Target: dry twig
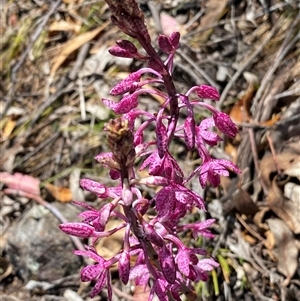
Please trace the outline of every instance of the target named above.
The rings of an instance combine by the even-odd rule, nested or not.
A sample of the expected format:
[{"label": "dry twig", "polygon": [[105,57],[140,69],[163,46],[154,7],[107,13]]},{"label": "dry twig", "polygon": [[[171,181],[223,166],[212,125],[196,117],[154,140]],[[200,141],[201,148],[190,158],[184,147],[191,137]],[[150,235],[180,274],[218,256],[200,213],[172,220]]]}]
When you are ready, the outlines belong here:
[{"label": "dry twig", "polygon": [[271,30],[266,38],[260,45],[239,68],[228,83],[224,89],[221,95],[220,100],[218,103],[218,109],[220,109],[227,96],[228,93],[236,81],[238,79],[248,66],[252,64],[254,60],[267,44],[275,34],[279,28],[281,24],[280,25],[278,21],[275,26]]},{"label": "dry twig", "polygon": [[[254,98],[253,103],[252,109],[255,114],[255,121],[261,121],[266,120],[270,117],[270,112],[273,108],[273,106],[270,106],[266,99],[262,99],[262,96],[268,84],[269,84],[274,73],[288,52],[295,44],[300,38],[300,32],[291,40],[293,34],[295,29],[298,25],[300,20],[300,11],[290,27],[283,42],[281,46],[277,52],[274,60],[274,64],[272,64],[262,80],[261,84]],[[272,101],[269,97],[269,101]]]}]

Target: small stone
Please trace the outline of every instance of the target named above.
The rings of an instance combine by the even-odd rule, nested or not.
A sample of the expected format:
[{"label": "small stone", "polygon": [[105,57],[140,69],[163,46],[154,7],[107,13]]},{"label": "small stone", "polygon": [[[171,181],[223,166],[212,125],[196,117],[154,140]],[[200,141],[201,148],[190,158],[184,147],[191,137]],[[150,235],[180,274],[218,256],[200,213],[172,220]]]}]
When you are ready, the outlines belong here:
[{"label": "small stone", "polygon": [[216,76],[217,81],[222,82],[224,82],[226,79],[228,75],[228,71],[227,68],[221,65],[218,68],[218,70]]},{"label": "small stone", "polygon": [[[8,233],[7,252],[10,261],[13,265],[15,270],[18,271],[25,282],[30,280],[45,281],[50,282],[57,279],[76,273],[81,265],[80,257],[71,255],[74,248],[69,236],[63,233],[58,227],[61,222],[47,209],[40,205],[34,205],[29,211],[22,216],[22,219],[12,226]],[[70,204],[65,204],[57,203],[53,205],[69,220],[74,220],[79,212],[77,208]]]}]

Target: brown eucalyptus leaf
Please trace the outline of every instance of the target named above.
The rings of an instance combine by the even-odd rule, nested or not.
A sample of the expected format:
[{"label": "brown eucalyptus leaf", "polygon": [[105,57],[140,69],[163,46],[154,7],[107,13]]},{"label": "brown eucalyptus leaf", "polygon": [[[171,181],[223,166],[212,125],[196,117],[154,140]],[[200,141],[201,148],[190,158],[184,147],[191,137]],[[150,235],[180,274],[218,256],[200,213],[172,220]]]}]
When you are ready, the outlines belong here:
[{"label": "brown eucalyptus leaf", "polygon": [[283,221],[279,219],[268,219],[267,222],[274,237],[275,244],[272,251],[275,256],[277,260],[277,265],[278,271],[287,277],[286,285],[295,273],[298,265],[298,253],[299,251],[297,247],[293,233],[291,231]]},{"label": "brown eucalyptus leaf", "polygon": [[54,75],[59,68],[73,52],[77,50],[86,43],[94,39],[106,28],[109,23],[107,22],[92,31],[91,31],[83,33],[66,42],[62,47],[62,49],[58,56],[54,58],[52,62],[51,75]]},{"label": "brown eucalyptus leaf", "polygon": [[241,214],[249,215],[253,215],[257,213],[259,209],[258,208],[258,207],[253,201],[250,196],[248,192],[247,192],[241,188],[239,188],[238,192],[233,195],[234,205],[235,209]]},{"label": "brown eucalyptus leaf", "polygon": [[48,32],[63,31],[71,31],[77,33],[80,31],[80,25],[78,24],[73,23],[65,21],[66,20],[58,20],[60,21],[54,20],[50,25],[48,30],[50,31]]},{"label": "brown eucalyptus leaf", "polygon": [[202,43],[205,43],[209,38],[213,31],[213,29],[208,27],[209,26],[217,21],[225,14],[227,10],[226,8],[228,1],[229,0],[207,0],[209,1],[205,1],[205,13],[203,17],[201,19],[200,27],[203,28],[207,27],[210,28],[209,29],[201,33],[202,34],[198,37],[198,41]]},{"label": "brown eucalyptus leaf", "polygon": [[[292,176],[300,176],[300,174],[296,173],[299,172],[300,173],[300,157],[298,153],[287,151],[285,151],[281,153],[276,155],[276,159],[278,168],[286,174]],[[272,179],[270,179],[270,175],[275,172],[277,171],[276,166],[274,161],[274,157],[270,154],[268,154],[261,160],[260,167],[261,174],[264,181],[268,186],[271,186],[271,183]]]},{"label": "brown eucalyptus leaf", "polygon": [[67,202],[71,202],[73,198],[72,193],[70,189],[66,187],[62,187],[56,186],[50,183],[46,183],[48,184],[45,184],[45,187],[54,198],[59,201],[63,203]]},{"label": "brown eucalyptus leaf", "polygon": [[270,208],[268,207],[262,207],[261,206],[260,211],[257,212],[254,217],[253,220],[256,226],[260,228],[265,230],[267,229],[267,225],[264,222],[265,215],[270,211]]},{"label": "brown eucalyptus leaf", "polygon": [[244,76],[246,79],[248,83],[248,87],[246,91],[245,92],[235,104],[232,108],[230,112],[230,116],[233,121],[236,122],[248,122],[251,118],[251,114],[250,109],[252,100],[256,90],[257,90],[258,79],[255,75],[250,73],[251,72],[244,72]]},{"label": "brown eucalyptus leaf", "polygon": [[299,212],[300,204],[300,199],[295,202],[285,197],[282,192],[278,186],[276,182],[276,177],[275,177],[269,190],[268,195],[266,199],[271,209],[277,216],[281,218],[286,225],[296,234],[300,234],[300,216]]}]

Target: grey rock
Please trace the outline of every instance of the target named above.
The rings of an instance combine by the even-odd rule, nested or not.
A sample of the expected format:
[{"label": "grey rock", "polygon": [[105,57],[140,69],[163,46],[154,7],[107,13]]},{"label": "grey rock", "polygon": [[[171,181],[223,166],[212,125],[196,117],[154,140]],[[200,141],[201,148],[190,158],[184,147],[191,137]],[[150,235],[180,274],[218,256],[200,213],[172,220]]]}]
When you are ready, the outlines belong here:
[{"label": "grey rock", "polygon": [[[9,231],[8,235],[7,252],[9,259],[13,265],[16,272],[18,272],[25,282],[31,279],[41,281],[51,281],[57,279],[76,273],[81,265],[81,260],[78,256],[72,255],[74,248],[69,236],[63,233],[58,227],[60,223],[54,215],[47,209],[40,205],[34,205],[29,211],[22,215],[22,219],[17,222]],[[76,215],[78,214],[78,210],[74,205],[58,203],[54,205],[68,220],[74,220]]]}]

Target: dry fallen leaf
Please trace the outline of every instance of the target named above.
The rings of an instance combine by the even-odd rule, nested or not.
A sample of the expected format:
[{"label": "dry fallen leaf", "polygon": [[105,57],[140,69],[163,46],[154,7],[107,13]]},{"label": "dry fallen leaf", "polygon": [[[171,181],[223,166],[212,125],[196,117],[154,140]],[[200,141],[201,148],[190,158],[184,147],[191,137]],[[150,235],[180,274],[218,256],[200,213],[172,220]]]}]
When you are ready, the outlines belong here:
[{"label": "dry fallen leaf", "polygon": [[268,126],[272,126],[278,122],[280,120],[281,116],[280,114],[276,114],[272,115],[271,119],[270,119],[266,121],[260,122],[260,125],[268,127]]},{"label": "dry fallen leaf", "polygon": [[[150,287],[140,286],[134,286],[133,295],[133,296],[136,301],[141,301],[148,300],[150,292]],[[132,282],[134,282],[133,280]]]},{"label": "dry fallen leaf", "polygon": [[237,192],[233,194],[233,200],[235,209],[241,214],[250,215],[255,215],[258,211],[259,210],[257,205],[253,202],[249,193],[241,188],[239,188]]},{"label": "dry fallen leaf", "polygon": [[[208,27],[212,24],[219,20],[226,12],[226,8],[227,6],[228,0],[207,0],[209,1],[205,1],[205,13],[204,15],[201,19],[200,28],[203,28]],[[213,31],[213,27],[201,33],[197,38],[198,42],[203,43],[205,43],[209,38]]]},{"label": "dry fallen leaf", "polygon": [[254,222],[256,226],[260,228],[265,230],[267,229],[267,225],[264,223],[264,219],[266,215],[270,210],[269,207],[262,207],[259,212],[256,213],[253,219]]},{"label": "dry fallen leaf", "polygon": [[55,57],[52,62],[51,75],[54,75],[59,68],[68,57],[69,55],[78,49],[83,45],[88,42],[92,40],[100,33],[106,28],[109,23],[110,22],[105,23],[99,27],[91,31],[87,32],[84,33],[77,36],[65,43],[62,47],[62,49],[58,57]]},{"label": "dry fallen leaf", "polygon": [[33,177],[28,175],[26,175],[19,173],[12,174],[5,172],[1,172],[0,175],[0,182],[3,183],[9,187],[7,188],[13,189],[34,195],[40,195],[40,190],[39,186],[40,182],[39,179]]},{"label": "dry fallen leaf", "polygon": [[281,218],[284,223],[296,234],[300,234],[300,216],[299,212],[300,204],[300,200],[297,200],[297,202],[293,202],[292,200],[287,199],[279,188],[276,182],[276,176],[273,182],[272,181],[272,186],[269,190],[268,195],[266,199],[271,209],[277,216]]},{"label": "dry fallen leaf", "polygon": [[[271,179],[271,175],[277,171],[274,161],[273,155],[268,155],[262,159],[260,167],[261,171],[262,178],[268,189],[268,194],[266,200],[272,211],[285,222],[286,225],[296,234],[300,234],[300,216],[299,212],[300,204],[300,199],[291,200],[284,196],[282,191],[278,185],[282,186],[279,181],[279,177],[278,175]],[[277,165],[278,169],[284,172],[287,170],[293,171],[293,167],[298,159],[299,155],[291,152],[286,151],[281,153],[276,156]]]},{"label": "dry fallen leaf", "polygon": [[298,266],[298,249],[293,234],[283,221],[279,219],[268,219],[267,222],[273,235],[275,244],[273,245],[271,250],[277,259],[277,265],[278,271],[287,277],[285,285],[287,285],[295,273]]},{"label": "dry fallen leaf", "polygon": [[250,110],[251,104],[258,82],[258,78],[254,75],[248,72],[244,72],[244,76],[246,79],[248,84],[248,88],[244,94],[239,100],[232,108],[230,112],[230,116],[233,121],[237,123],[247,122],[251,120],[251,115]]},{"label": "dry fallen leaf", "polygon": [[13,131],[15,127],[16,123],[16,120],[12,118],[9,118],[6,123],[2,131],[1,136],[2,141],[4,141],[8,139],[10,135]]},{"label": "dry fallen leaf", "polygon": [[[289,151],[285,151],[281,153],[276,155],[276,159],[278,168],[286,174],[289,175],[293,176],[297,176],[296,174],[300,164],[300,159],[299,154]],[[270,154],[268,155],[267,155],[261,160],[260,165],[261,174],[264,181],[267,186],[271,186],[271,182],[270,175],[275,172],[277,171],[276,166],[274,162],[274,157]]]},{"label": "dry fallen leaf", "polygon": [[284,171],[285,174],[290,176],[293,177],[297,177],[300,181],[300,156],[296,154],[292,156],[291,157],[289,162],[289,166],[286,167]]},{"label": "dry fallen leaf", "polygon": [[58,31],[71,31],[75,33],[78,33],[80,29],[80,25],[62,20],[57,21],[55,20],[49,27],[49,32]]},{"label": "dry fallen leaf", "polygon": [[49,183],[45,184],[45,187],[54,198],[59,201],[64,203],[65,202],[71,202],[73,198],[72,195],[72,193],[70,189],[65,187],[60,187],[50,184],[52,183]]},{"label": "dry fallen leaf", "polygon": [[232,159],[232,162],[236,164],[237,163],[238,149],[237,147],[232,144],[228,141],[225,146],[225,153],[229,155]]},{"label": "dry fallen leaf", "polygon": [[[99,240],[98,241],[96,245],[96,249],[99,254],[107,260],[118,254],[121,249],[123,248],[124,236],[125,230],[123,229],[119,231],[108,237],[104,237]],[[105,231],[108,231],[114,229],[122,224],[123,222],[119,220],[109,220],[107,224],[106,223]]]},{"label": "dry fallen leaf", "polygon": [[181,35],[184,35],[185,33],[184,27],[179,23],[178,22],[175,18],[164,12],[163,11],[160,15],[160,18],[162,30],[163,33],[168,36],[172,34],[172,33],[176,31],[180,32]]}]

